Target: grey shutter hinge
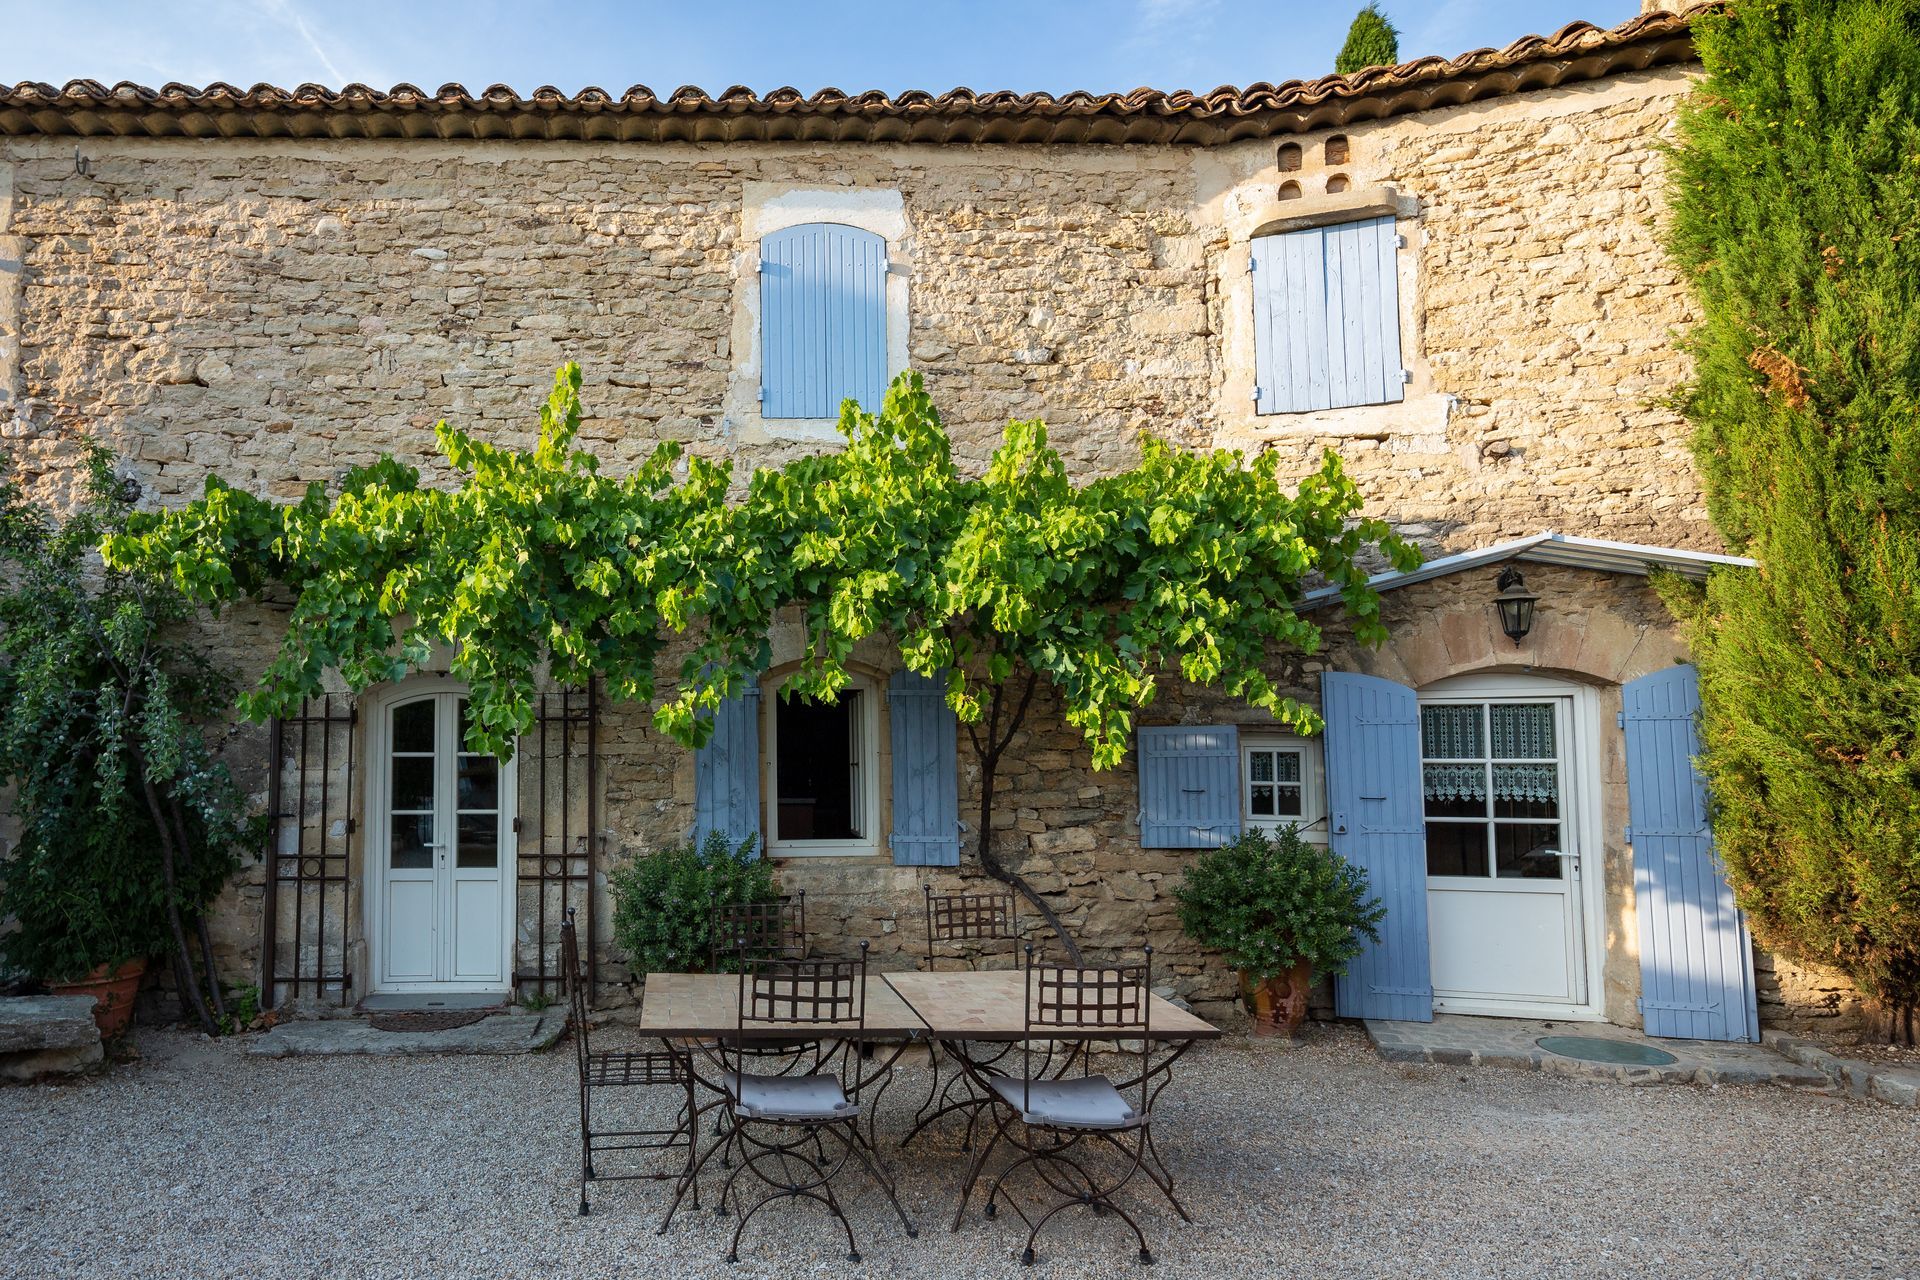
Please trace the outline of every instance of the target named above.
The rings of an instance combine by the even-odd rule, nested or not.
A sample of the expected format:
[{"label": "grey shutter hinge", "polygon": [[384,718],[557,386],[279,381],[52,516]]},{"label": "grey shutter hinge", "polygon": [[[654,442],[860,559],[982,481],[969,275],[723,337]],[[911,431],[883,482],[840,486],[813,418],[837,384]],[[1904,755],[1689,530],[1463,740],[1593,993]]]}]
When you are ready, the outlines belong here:
[{"label": "grey shutter hinge", "polygon": [[1258,262],[1257,258],[1250,256],[1248,269],[1249,273],[1257,272]]},{"label": "grey shutter hinge", "polygon": [[1626,717],[1624,711],[1616,713],[1616,721],[1617,727],[1624,729],[1626,724]]},{"label": "grey shutter hinge", "polygon": [[754,265],[754,272],[757,274],[764,272],[764,261],[760,259],[756,258]]},{"label": "grey shutter hinge", "polygon": [[1259,385],[1255,385],[1252,390],[1252,400],[1259,401],[1262,395],[1262,389]]},{"label": "grey shutter hinge", "polygon": [[1629,845],[1633,844],[1633,828],[1629,825],[1623,826],[1623,843]]},{"label": "grey shutter hinge", "polygon": [[1403,368],[1400,373],[1403,384],[1410,384],[1413,379],[1413,372],[1409,369]]},{"label": "grey shutter hinge", "polygon": [[756,391],[756,400],[759,402],[764,402],[766,398],[766,391],[763,385]]},{"label": "grey shutter hinge", "polygon": [[1394,238],[1396,248],[1404,249],[1409,246],[1406,236],[1402,234],[1396,234]]}]

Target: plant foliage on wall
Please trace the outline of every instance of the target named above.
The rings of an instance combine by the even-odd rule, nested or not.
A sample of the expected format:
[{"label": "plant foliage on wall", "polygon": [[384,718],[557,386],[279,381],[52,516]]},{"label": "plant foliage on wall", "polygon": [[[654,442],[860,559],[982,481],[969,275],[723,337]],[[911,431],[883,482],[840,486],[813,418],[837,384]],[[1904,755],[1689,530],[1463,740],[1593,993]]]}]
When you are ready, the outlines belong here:
[{"label": "plant foliage on wall", "polygon": [[[847,401],[839,424],[845,448],[754,471],[734,499],[732,469],[662,445],[632,475],[615,480],[574,444],[581,416],[577,365],[559,370],[531,451],[502,449],[440,424],[437,439],[459,482],[448,490],[423,486],[418,471],[389,458],[353,472],[332,499],[318,484],[293,506],[262,501],[210,477],[204,497],[181,510],[147,516],[106,544],[111,562],[169,573],[187,596],[215,607],[280,582],[297,596],[284,646],[242,706],[252,716],[290,712],[336,667],[356,689],[423,667],[437,644],[451,647],[451,673],[471,685],[471,747],[505,755],[533,722],[535,677],[543,660],[563,682],[603,676],[613,697],[655,704],[654,725],[685,745],[703,743],[718,705],[767,671],[776,613],[797,610],[806,650],[781,692],[830,701],[846,686],[853,646],[870,635],[891,636],[906,666],[927,676],[946,671],[946,692],[982,767],[978,852],[988,872],[1026,888],[996,857],[990,840],[994,774],[1042,680],[1053,686],[1100,769],[1124,759],[1136,712],[1150,704],[1165,672],[1221,689],[1305,732],[1318,726],[1313,713],[1276,688],[1265,672],[1273,654],[1317,649],[1321,628],[1295,608],[1316,575],[1340,588],[1356,636],[1375,643],[1384,635],[1366,561],[1373,554],[1410,568],[1419,556],[1378,520],[1356,518],[1362,500],[1334,454],[1288,493],[1270,456],[1190,452],[1147,438],[1137,467],[1076,487],[1040,422],[1013,422],[980,477],[963,477],[918,374],[897,377],[876,416]],[[656,698],[656,663],[677,636],[678,678]]]},{"label": "plant foliage on wall", "polygon": [[1694,35],[1707,72],[1684,113],[1673,163],[1671,249],[1698,297],[1701,315],[1687,339],[1697,374],[1682,396],[1713,518],[1731,546],[1758,559],[1760,572],[1718,574],[1700,594],[1668,583],[1668,598],[1687,619],[1703,685],[1703,768],[1713,790],[1717,844],[1738,897],[1762,943],[1791,957],[1836,967],[1884,1005],[1909,1040],[1920,1000],[1920,6],[1909,0],[1771,0],[1697,18]]},{"label": "plant foliage on wall", "polygon": [[256,847],[262,827],[196,723],[208,708],[229,705],[229,686],[199,653],[180,642],[176,628],[191,610],[165,581],[139,568],[102,569],[94,551],[103,537],[118,536],[131,513],[104,452],[91,457],[85,502],[63,521],[35,505],[12,483],[0,483],[0,774],[16,788],[11,808],[21,823],[19,843],[0,867],[0,918],[14,922],[0,941],[8,962],[49,979],[66,980],[162,954],[170,958],[182,1001],[210,1033],[225,1013],[204,914],[239,864],[238,850]]}]

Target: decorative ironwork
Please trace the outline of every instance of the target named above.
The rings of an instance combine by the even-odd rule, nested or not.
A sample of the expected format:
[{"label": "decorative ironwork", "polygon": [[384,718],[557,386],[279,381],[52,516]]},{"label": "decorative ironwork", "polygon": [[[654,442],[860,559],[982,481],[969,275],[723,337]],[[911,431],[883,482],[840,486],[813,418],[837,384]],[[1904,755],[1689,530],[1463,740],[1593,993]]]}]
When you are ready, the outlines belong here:
[{"label": "decorative ironwork", "polygon": [[352,895],[349,856],[356,825],[354,810],[354,751],[357,714],[348,696],[328,695],[303,702],[299,715],[272,720],[269,727],[268,808],[270,819],[264,888],[261,989],[264,1008],[305,996],[347,1004],[353,983],[347,965]]},{"label": "decorative ironwork", "polygon": [[713,904],[710,911],[710,939],[709,970],[720,971],[726,962],[740,963],[758,960],[804,960],[809,953],[805,923],[805,891],[766,902]]},{"label": "decorative ironwork", "polygon": [[584,688],[564,688],[540,695],[535,730],[521,739],[518,753],[520,802],[516,818],[520,941],[514,978],[516,993],[536,992],[551,999],[560,996],[565,968],[560,955],[560,930],[570,908],[579,910],[584,941],[587,998],[590,1003],[598,985],[594,880],[601,844],[597,683]]}]

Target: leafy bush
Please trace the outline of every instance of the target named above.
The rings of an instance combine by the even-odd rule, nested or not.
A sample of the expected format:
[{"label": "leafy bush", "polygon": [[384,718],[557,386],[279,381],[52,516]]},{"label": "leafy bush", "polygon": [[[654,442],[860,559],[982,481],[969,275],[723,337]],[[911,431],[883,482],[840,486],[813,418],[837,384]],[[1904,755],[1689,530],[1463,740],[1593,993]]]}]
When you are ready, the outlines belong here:
[{"label": "leafy bush", "polygon": [[1192,939],[1221,952],[1230,964],[1258,982],[1285,972],[1304,959],[1319,973],[1340,975],[1361,947],[1360,935],[1378,941],[1377,927],[1387,912],[1378,899],[1369,896],[1367,875],[1328,850],[1305,841],[1291,825],[1271,834],[1254,828],[1227,845],[1203,854],[1189,867],[1175,894],[1181,926]]},{"label": "leafy bush", "polygon": [[[0,938],[8,963],[54,980],[79,978],[92,969],[165,954],[172,963],[182,999],[210,1032],[224,1012],[203,915],[264,829],[196,722],[210,708],[231,706],[231,689],[202,655],[178,639],[190,607],[163,579],[142,570],[103,568],[94,550],[103,538],[123,531],[131,511],[104,451],[90,457],[84,500],[64,521],[29,501],[13,482],[0,482],[0,776],[16,788],[12,808],[22,824],[18,844],[0,867],[0,918],[12,917],[17,927]],[[196,977],[192,948],[197,945],[205,975]]]},{"label": "leafy bush", "polygon": [[1372,66],[1391,66],[1398,62],[1398,31],[1378,8],[1377,3],[1370,2],[1358,12],[1350,27],[1345,43],[1336,58],[1335,69],[1337,74],[1345,75]]},{"label": "leafy bush", "polygon": [[1678,400],[1694,427],[1693,450],[1713,520],[1732,549],[1757,558],[1760,570],[1715,573],[1703,592],[1669,581],[1662,590],[1686,622],[1702,685],[1701,767],[1713,794],[1715,838],[1731,884],[1761,943],[1782,955],[1839,969],[1882,1006],[1899,1035],[1920,1032],[1920,634],[1920,148],[1920,4],[1912,0],[1765,0],[1698,17],[1694,30],[1706,72],[1683,116],[1673,166],[1670,248],[1700,307],[1686,342],[1696,373]]},{"label": "leafy bush", "polygon": [[735,847],[716,831],[698,849],[690,842],[632,858],[614,870],[608,879],[614,904],[613,936],[636,972],[700,971],[707,966],[711,944],[711,912],[714,905],[771,901],[778,897],[770,862],[753,855],[753,836]]}]

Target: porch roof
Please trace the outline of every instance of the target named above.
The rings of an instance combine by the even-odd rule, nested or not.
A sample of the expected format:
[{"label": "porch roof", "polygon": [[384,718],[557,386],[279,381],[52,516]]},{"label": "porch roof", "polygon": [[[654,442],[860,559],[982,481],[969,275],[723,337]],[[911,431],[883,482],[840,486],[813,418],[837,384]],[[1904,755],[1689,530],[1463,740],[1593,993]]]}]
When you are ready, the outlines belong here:
[{"label": "porch roof", "polygon": [[[1369,585],[1382,592],[1493,564],[1514,560],[1645,576],[1656,566],[1699,581],[1714,567],[1756,567],[1757,561],[1745,557],[1598,539],[1549,531],[1475,550],[1430,560],[1411,572],[1387,571],[1371,576]],[[1339,587],[1329,586],[1309,591],[1302,599],[1302,609],[1314,609],[1340,599]]]}]

